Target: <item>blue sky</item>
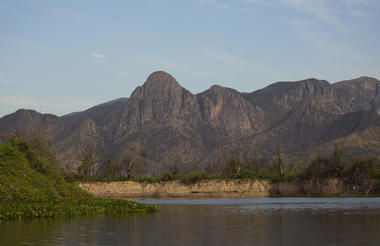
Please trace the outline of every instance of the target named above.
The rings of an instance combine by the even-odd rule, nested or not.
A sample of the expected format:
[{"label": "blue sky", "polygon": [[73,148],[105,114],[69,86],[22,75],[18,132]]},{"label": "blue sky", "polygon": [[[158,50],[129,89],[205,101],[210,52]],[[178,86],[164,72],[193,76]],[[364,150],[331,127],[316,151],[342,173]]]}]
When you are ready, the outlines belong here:
[{"label": "blue sky", "polygon": [[43,1],[37,0],[0,0],[0,117],[13,112],[19,108],[26,108],[59,115],[86,109],[94,105],[122,97],[129,97],[134,88],[142,84],[151,72],[162,69],[173,75],[181,85],[194,93],[202,92],[215,83],[247,92],[262,88],[274,82],[299,80],[314,77],[332,82],[359,77],[364,75],[380,78],[380,1],[376,0],[237,0],[233,1],[215,0],[147,0],[132,1],[104,0],[47,0]]}]

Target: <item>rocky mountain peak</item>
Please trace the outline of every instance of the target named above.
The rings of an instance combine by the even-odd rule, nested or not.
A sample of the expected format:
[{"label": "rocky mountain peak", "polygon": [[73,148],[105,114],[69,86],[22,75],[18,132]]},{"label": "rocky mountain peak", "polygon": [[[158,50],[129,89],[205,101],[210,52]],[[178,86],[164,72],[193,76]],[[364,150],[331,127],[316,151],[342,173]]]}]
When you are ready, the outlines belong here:
[{"label": "rocky mountain peak", "polygon": [[143,88],[153,88],[155,89],[167,87],[181,87],[173,76],[163,71],[156,71],[149,75],[146,81],[143,86]]},{"label": "rocky mountain peak", "polygon": [[372,112],[379,114],[380,110],[379,104],[380,100],[379,94],[380,82],[376,79],[368,77],[360,77],[360,78],[352,80],[343,81],[333,84],[334,89],[336,92],[336,102],[346,113],[349,112],[364,110]]},{"label": "rocky mountain peak", "polygon": [[161,98],[166,98],[166,99],[178,96],[184,93],[185,90],[188,93],[176,80],[172,75],[163,71],[157,71],[149,75],[147,79],[143,85],[136,88],[134,92],[132,93],[131,98],[132,101],[139,100],[143,98],[148,98],[154,100]]},{"label": "rocky mountain peak", "polygon": [[[176,126],[179,121],[178,118],[183,119],[187,117],[186,115],[193,115],[194,111],[197,111],[196,102],[196,97],[178,83],[174,77],[167,73],[162,71],[158,71],[151,74],[143,85],[136,88],[132,94],[128,104],[128,110],[127,117],[128,125],[138,125],[140,126],[149,123],[169,125],[172,123]],[[174,117],[177,121],[173,121]]]},{"label": "rocky mountain peak", "polygon": [[335,83],[334,85],[339,87],[340,86],[350,86],[357,85],[376,84],[380,83],[380,81],[375,78],[370,77],[366,76],[363,76],[356,79],[350,80],[346,80]]},{"label": "rocky mountain peak", "polygon": [[208,89],[211,91],[221,90],[225,88],[219,85],[213,84],[215,85],[213,85]]},{"label": "rocky mountain peak", "polygon": [[161,168],[171,158],[176,156],[185,163],[196,161],[203,163],[217,161],[230,152],[239,151],[251,152],[256,149],[262,157],[263,163],[269,163],[274,155],[279,143],[286,159],[293,162],[311,159],[316,152],[320,154],[329,153],[337,140],[344,144],[348,141],[351,147],[341,147],[348,156],[352,156],[353,151],[364,153],[369,156],[379,154],[380,138],[380,82],[374,78],[363,77],[349,81],[344,81],[332,84],[324,80],[310,79],[293,82],[279,82],[252,93],[241,93],[233,89],[215,85],[201,93],[194,95],[180,85],[172,75],[162,71],[157,71],[148,76],[144,84],[136,88],[129,99],[123,98],[98,105],[87,110],[59,117],[28,110],[22,110],[0,118],[0,134],[19,132],[32,136],[41,135],[53,143],[63,163],[69,162],[76,163],[75,153],[89,145],[103,159],[112,154],[118,160],[122,159],[128,144],[139,142],[148,151],[151,164]]},{"label": "rocky mountain peak", "polygon": [[228,88],[218,85],[213,85],[207,90],[199,94],[199,96],[203,97],[206,96],[210,98],[212,98],[212,100],[217,101],[223,100],[223,98],[234,97],[241,97],[241,95],[236,91],[232,89]]}]

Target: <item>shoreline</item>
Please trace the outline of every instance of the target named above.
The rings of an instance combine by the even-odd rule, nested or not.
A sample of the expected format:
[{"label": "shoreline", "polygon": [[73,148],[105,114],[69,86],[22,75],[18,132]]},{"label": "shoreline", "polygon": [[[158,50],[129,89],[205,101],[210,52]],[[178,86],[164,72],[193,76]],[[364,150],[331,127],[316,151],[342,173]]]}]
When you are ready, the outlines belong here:
[{"label": "shoreline", "polygon": [[146,199],[170,198],[174,199],[189,198],[226,198],[231,197],[235,198],[244,197],[268,197],[269,182],[267,181],[240,180],[205,180],[190,184],[184,184],[179,181],[168,181],[157,183],[138,182],[132,181],[126,181],[83,183],[78,183],[78,186],[97,197],[119,198],[130,199],[136,198],[139,199],[145,198]]},{"label": "shoreline", "polygon": [[[191,184],[184,184],[177,180],[155,183],[128,181],[98,182],[87,183],[81,182],[78,186],[97,197],[127,199],[195,199],[238,198],[254,198],[277,197],[337,197],[360,196],[369,196],[374,195],[356,192],[353,188],[346,184],[340,179],[313,180],[301,181],[293,181],[277,183],[273,183],[267,180],[235,179],[229,180],[204,180]],[[374,184],[373,192],[377,191],[380,186],[380,182],[376,181]]]}]

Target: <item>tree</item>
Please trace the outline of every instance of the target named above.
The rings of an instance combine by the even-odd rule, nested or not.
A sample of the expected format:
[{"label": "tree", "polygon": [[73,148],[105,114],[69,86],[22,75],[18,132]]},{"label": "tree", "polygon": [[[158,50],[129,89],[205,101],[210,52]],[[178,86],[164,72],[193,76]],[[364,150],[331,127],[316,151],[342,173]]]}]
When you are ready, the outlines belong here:
[{"label": "tree", "polygon": [[114,162],[114,159],[112,155],[109,155],[107,159],[104,161],[102,169],[102,176],[108,179],[109,180],[111,180],[115,178],[117,174],[120,174],[121,168],[120,164]]},{"label": "tree", "polygon": [[56,152],[51,141],[42,134],[41,135],[35,134],[36,135],[27,134],[23,131],[19,130],[16,134],[12,134],[5,136],[1,136],[0,139],[1,141],[6,142],[12,139],[16,139],[20,140],[29,146],[33,151],[46,158],[54,165],[59,166]]},{"label": "tree", "polygon": [[142,171],[147,162],[147,153],[145,149],[143,149],[140,143],[131,143],[127,145],[124,157],[121,162],[121,167],[124,171],[127,178],[128,179],[129,179],[133,176],[135,176]]},{"label": "tree", "polygon": [[96,165],[98,162],[98,158],[92,148],[88,147],[84,152],[82,155],[77,155],[77,158],[80,162],[80,164],[77,169],[78,173],[87,179],[94,176],[95,175],[95,171]]},{"label": "tree", "polygon": [[259,152],[255,150],[253,153],[254,157],[253,155],[252,166],[253,170],[257,173],[259,170],[259,160],[258,158]]},{"label": "tree", "polygon": [[280,145],[278,144],[276,155],[277,157],[277,171],[280,176],[284,176],[284,173],[283,162],[280,150]]},{"label": "tree", "polygon": [[343,166],[343,162],[342,153],[339,149],[338,145],[336,143],[334,146],[334,150],[333,155],[331,159],[331,163],[332,162],[336,165],[338,165]]},{"label": "tree", "polygon": [[205,173],[209,175],[213,175],[219,173],[221,171],[222,167],[221,163],[219,162],[211,162],[213,163],[208,163],[205,167],[204,169]]},{"label": "tree", "polygon": [[376,176],[379,167],[378,166],[375,158],[357,158],[347,170],[346,174],[348,181],[353,187],[356,190],[361,189],[361,191],[367,194],[371,191],[376,187],[376,183],[374,179]]},{"label": "tree", "polygon": [[[173,176],[177,176],[176,175],[181,173],[185,173],[185,166],[183,162],[179,156],[177,155],[173,155],[175,156],[171,156],[166,159],[164,167],[165,172]],[[190,169],[187,171],[191,171]]]},{"label": "tree", "polygon": [[228,176],[232,176],[238,174],[239,174],[240,170],[240,166],[238,162],[235,158],[228,158],[224,168],[223,173]]},{"label": "tree", "polygon": [[194,173],[200,173],[201,171],[201,170],[200,166],[198,162],[194,162],[192,166],[193,172]]},{"label": "tree", "polygon": [[338,148],[336,144],[334,148],[333,155],[329,158],[327,158],[319,156],[314,160],[313,160],[311,164],[306,170],[306,177],[311,178],[323,179],[328,178],[342,178],[344,175],[344,163],[341,152]]}]

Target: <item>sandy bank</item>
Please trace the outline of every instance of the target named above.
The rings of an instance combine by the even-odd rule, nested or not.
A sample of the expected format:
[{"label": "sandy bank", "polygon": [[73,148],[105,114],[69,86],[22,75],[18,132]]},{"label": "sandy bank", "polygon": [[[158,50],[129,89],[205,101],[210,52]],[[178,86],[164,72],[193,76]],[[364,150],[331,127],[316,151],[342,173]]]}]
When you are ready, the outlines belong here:
[{"label": "sandy bank", "polygon": [[269,196],[270,184],[268,181],[238,180],[206,180],[191,184],[183,184],[179,181],[171,181],[156,183],[142,183],[130,181],[122,182],[106,182],[84,183],[79,183],[80,187],[98,197],[148,198],[169,198],[214,197],[264,197]]},{"label": "sandy bank", "polygon": [[130,181],[120,182],[105,182],[83,183],[78,184],[81,188],[93,194],[98,197],[137,198],[202,198],[251,197],[286,196],[305,196],[314,195],[335,196],[350,193],[350,188],[344,185],[343,181],[336,179],[331,179],[318,182],[314,181],[274,183],[264,180],[240,180],[206,180],[191,184],[184,184],[179,181],[171,181],[156,183],[142,183]]}]

